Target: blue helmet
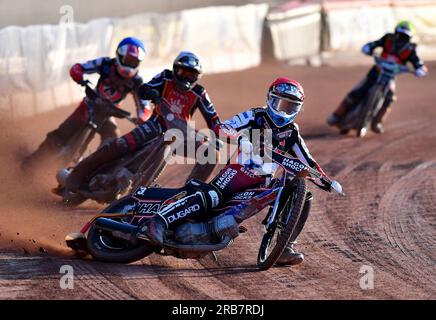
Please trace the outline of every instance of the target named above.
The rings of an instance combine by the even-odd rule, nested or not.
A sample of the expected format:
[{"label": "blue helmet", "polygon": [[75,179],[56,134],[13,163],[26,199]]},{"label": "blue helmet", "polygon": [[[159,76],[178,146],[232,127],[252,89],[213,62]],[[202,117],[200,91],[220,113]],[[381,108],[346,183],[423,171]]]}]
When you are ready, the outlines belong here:
[{"label": "blue helmet", "polygon": [[140,62],[144,59],[145,55],[145,49],[143,43],[139,39],[132,37],[127,37],[122,40],[117,47],[116,52],[116,65],[118,73],[122,76],[126,78],[132,77],[136,75],[138,71]]},{"label": "blue helmet", "polygon": [[279,77],[270,86],[267,95],[267,114],[277,127],[281,127],[293,122],[295,118],[302,109],[304,98],[304,90],[299,82],[284,77]]}]

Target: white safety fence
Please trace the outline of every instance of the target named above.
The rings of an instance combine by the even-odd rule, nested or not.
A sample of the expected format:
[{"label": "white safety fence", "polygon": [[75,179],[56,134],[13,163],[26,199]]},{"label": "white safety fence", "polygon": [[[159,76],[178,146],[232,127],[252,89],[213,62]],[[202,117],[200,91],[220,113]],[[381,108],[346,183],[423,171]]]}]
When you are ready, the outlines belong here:
[{"label": "white safety fence", "polygon": [[10,27],[0,30],[0,85],[0,119],[12,117],[13,118],[32,115],[56,108],[58,106],[67,105],[80,99],[80,90],[68,80],[69,74],[69,68],[74,62],[85,61],[91,57],[96,57],[108,54],[112,32],[112,28],[109,19],[95,20],[87,24],[64,24],[55,26],[47,25],[27,27]]},{"label": "white safety fence", "polygon": [[321,25],[321,4],[305,4],[305,5],[294,7],[287,9],[287,6],[280,7],[268,14],[267,18],[267,22],[270,29],[274,47],[274,54],[277,59],[282,60],[289,60],[318,55],[320,51]]},{"label": "white safety fence", "polygon": [[323,1],[321,6],[317,0],[310,0],[302,2],[291,1],[287,4],[278,7],[267,15],[267,21],[271,31],[274,49],[274,54],[277,59],[289,61],[295,59],[312,57],[318,55],[323,51],[341,52],[358,52],[364,43],[378,39],[387,32],[393,32],[396,23],[401,20],[406,19],[410,20],[415,24],[417,31],[416,41],[420,44],[419,49],[430,54],[428,58],[436,59],[436,0],[415,0],[411,1],[401,0],[343,1],[331,0]]},{"label": "white safety fence", "polygon": [[259,65],[261,58],[261,39],[263,24],[268,8],[266,4],[213,7],[188,10],[167,14],[142,14],[120,19],[97,19],[84,24],[73,23],[24,27],[8,27],[0,30],[0,119],[5,119],[29,116],[78,102],[83,96],[83,90],[69,78],[69,69],[72,64],[103,56],[113,56],[118,42],[126,36],[135,36],[144,41],[148,53],[140,71],[146,81],[164,68],[171,68],[172,61],[181,50],[189,50],[198,54],[203,60],[204,70],[206,74],[239,70]]}]

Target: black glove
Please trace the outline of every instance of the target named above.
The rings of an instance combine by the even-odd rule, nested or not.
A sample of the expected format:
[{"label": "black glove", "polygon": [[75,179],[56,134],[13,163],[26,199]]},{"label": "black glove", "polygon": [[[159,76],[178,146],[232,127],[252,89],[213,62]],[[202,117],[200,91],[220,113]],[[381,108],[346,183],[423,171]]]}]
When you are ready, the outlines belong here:
[{"label": "black glove", "polygon": [[162,100],[159,93],[156,89],[150,89],[145,92],[144,97],[146,100],[150,100],[154,103],[152,104],[159,104]]}]

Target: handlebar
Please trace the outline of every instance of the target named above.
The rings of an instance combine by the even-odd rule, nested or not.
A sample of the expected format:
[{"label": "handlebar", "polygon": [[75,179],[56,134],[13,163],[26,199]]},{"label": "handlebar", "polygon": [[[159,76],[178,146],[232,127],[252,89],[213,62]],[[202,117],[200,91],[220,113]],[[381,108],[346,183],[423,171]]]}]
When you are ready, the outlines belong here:
[{"label": "handlebar", "polygon": [[88,98],[95,103],[97,99],[102,99],[100,100],[104,101],[104,105],[108,110],[111,116],[113,116],[117,118],[123,118],[136,125],[136,122],[134,116],[133,118],[130,112],[129,112],[116,107],[112,102],[107,99],[102,97],[91,87],[92,83],[88,80],[84,80],[79,83],[79,84],[85,87],[85,93]]},{"label": "handlebar", "polygon": [[397,74],[400,73],[414,73],[414,71],[409,68],[409,67],[405,65],[399,64],[393,61],[385,59],[379,56],[375,55],[373,55],[376,65],[380,66],[383,69],[387,69],[390,71],[392,71]]}]

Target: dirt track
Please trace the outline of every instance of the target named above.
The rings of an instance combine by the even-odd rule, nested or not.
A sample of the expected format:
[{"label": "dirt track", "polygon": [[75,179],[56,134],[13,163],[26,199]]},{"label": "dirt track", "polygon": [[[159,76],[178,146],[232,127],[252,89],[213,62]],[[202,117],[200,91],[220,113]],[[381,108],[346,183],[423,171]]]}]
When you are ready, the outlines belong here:
[{"label": "dirt track", "polygon": [[[27,177],[19,172],[16,159],[26,150],[35,148],[47,131],[55,127],[72,109],[68,108],[29,120],[3,126],[1,145],[0,197],[2,206],[0,221],[0,298],[79,299],[289,299],[336,298],[340,299],[413,298],[436,299],[436,148],[435,109],[436,64],[431,64],[429,77],[423,81],[407,75],[398,78],[398,101],[386,125],[387,133],[380,136],[372,134],[361,140],[348,136],[341,136],[325,125],[325,119],[346,92],[366,71],[366,67],[328,68],[310,68],[267,65],[239,73],[208,76],[203,80],[223,119],[250,106],[263,104],[266,87],[275,76],[286,75],[300,80],[306,89],[307,99],[305,112],[298,119],[302,132],[312,153],[328,173],[343,184],[347,197],[339,198],[314,189],[315,203],[299,242],[299,247],[306,255],[305,263],[295,268],[275,268],[265,272],[257,272],[255,264],[261,231],[259,216],[244,224],[250,230],[238,238],[230,248],[220,252],[218,262],[209,257],[196,261],[154,256],[130,265],[113,265],[81,260],[73,256],[63,243],[64,234],[77,230],[90,215],[102,207],[90,201],[76,210],[64,209],[48,189],[54,185],[53,171],[45,171],[37,177]],[[65,264],[73,265],[75,273],[74,290],[61,290],[59,286],[59,267]],[[170,168],[160,181],[165,185],[180,186],[188,170],[179,166]],[[374,268],[374,290],[362,290],[359,284],[363,264]],[[172,181],[172,173],[177,173],[178,179]]]}]

